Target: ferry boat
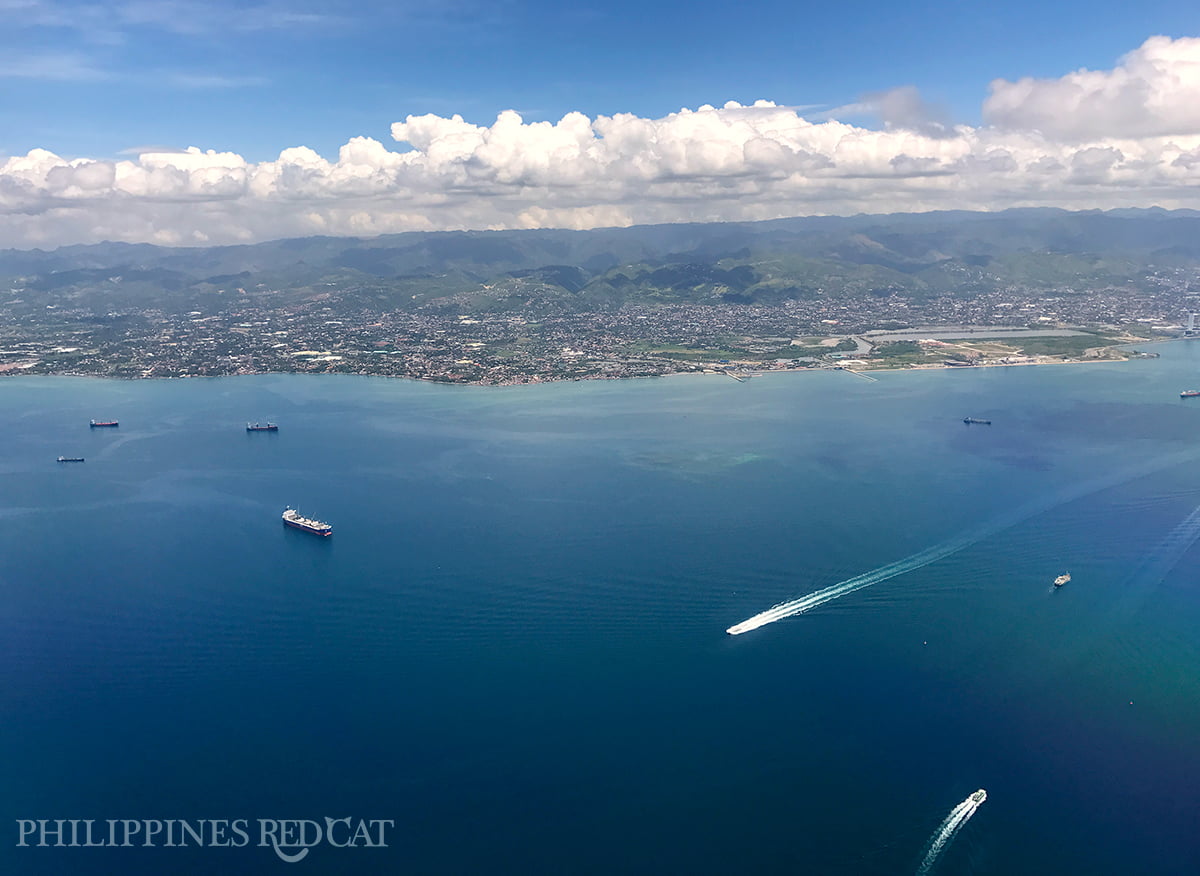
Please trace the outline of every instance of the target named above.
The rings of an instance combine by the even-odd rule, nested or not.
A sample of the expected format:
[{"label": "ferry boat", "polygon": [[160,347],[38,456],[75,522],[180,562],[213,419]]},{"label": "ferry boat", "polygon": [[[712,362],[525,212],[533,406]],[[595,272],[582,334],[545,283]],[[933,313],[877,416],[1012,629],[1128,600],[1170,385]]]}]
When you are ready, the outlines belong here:
[{"label": "ferry boat", "polygon": [[287,526],[317,535],[327,537],[333,533],[331,525],[317,520],[304,517],[297,511],[289,507],[282,514],[283,523]]},{"label": "ferry boat", "polygon": [[77,462],[81,463],[85,461],[83,457],[71,457],[60,456],[56,459],[60,463],[70,463]]},{"label": "ferry boat", "polygon": [[116,420],[110,421],[98,421],[94,419],[90,421],[90,428],[103,427],[116,427],[120,424]]},{"label": "ferry boat", "polygon": [[246,425],[246,432],[269,431],[278,431],[278,425],[269,422],[265,424],[254,423],[252,424],[248,422]]},{"label": "ferry boat", "polygon": [[1055,587],[1060,587],[1072,580],[1069,572],[1068,572],[1055,578],[1053,583]]},{"label": "ferry boat", "polygon": [[1200,390],[1185,390],[1180,393],[1180,398],[1185,398],[1200,397]]},{"label": "ferry boat", "polygon": [[972,424],[987,425],[991,425],[993,422],[989,419],[985,419],[970,417],[965,417],[963,420],[964,424],[970,425]]}]

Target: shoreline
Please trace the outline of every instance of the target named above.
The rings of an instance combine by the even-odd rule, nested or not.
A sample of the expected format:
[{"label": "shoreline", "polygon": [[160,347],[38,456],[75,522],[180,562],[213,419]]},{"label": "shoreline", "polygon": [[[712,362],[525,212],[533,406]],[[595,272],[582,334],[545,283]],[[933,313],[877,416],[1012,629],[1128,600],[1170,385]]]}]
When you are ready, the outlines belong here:
[{"label": "shoreline", "polygon": [[[985,337],[936,344],[940,348],[964,347],[958,355],[973,358],[955,363],[942,360],[942,353],[922,347],[925,357],[936,361],[911,362],[903,359],[912,351],[872,359],[870,346],[843,353],[833,359],[809,358],[802,364],[791,364],[787,356],[758,359],[697,360],[670,357],[616,361],[604,357],[588,361],[591,373],[571,373],[570,366],[559,372],[540,373],[516,372],[505,374],[460,373],[445,369],[423,374],[349,367],[320,370],[291,368],[292,362],[276,362],[261,369],[252,364],[220,373],[151,373],[156,367],[142,368],[135,375],[127,362],[123,374],[70,370],[53,370],[54,363],[36,360],[0,363],[0,381],[8,377],[63,377],[120,380],[178,380],[228,377],[313,374],[358,376],[410,380],[440,385],[500,387],[600,380],[626,380],[687,375],[717,374],[739,381],[768,374],[844,370],[869,380],[873,372],[919,371],[979,367],[1013,367],[1021,365],[1085,364],[1141,359],[1136,348],[1188,339],[1188,335],[1145,338],[1121,331],[1117,337],[1110,335],[1107,344],[1072,350],[1050,350],[1029,355],[1023,349],[997,343],[982,349],[975,342],[995,340]],[[350,359],[341,365],[362,365],[372,360]],[[558,364],[579,367],[579,361]],[[835,341],[839,336],[827,336],[824,341]],[[201,362],[196,367],[204,369],[212,367]],[[49,364],[52,370],[38,369]]]},{"label": "shoreline", "polygon": [[[330,371],[324,372],[302,371],[255,371],[220,375],[124,376],[74,372],[37,373],[19,372],[0,372],[0,382],[9,379],[62,377],[122,381],[210,380],[246,377],[313,375],[318,376],[367,377],[394,380],[409,380],[445,386],[472,386],[488,388],[541,385],[572,382],[638,380],[693,376],[710,376],[740,379],[778,374],[815,373],[843,371],[853,375],[870,377],[873,373],[890,373],[920,371],[966,371],[985,368],[1004,368],[1038,366],[1117,364],[1135,359],[1098,358],[1066,359],[1053,358],[1042,361],[996,362],[973,365],[917,364],[897,367],[855,368],[842,366],[794,367],[759,369],[747,367],[736,371],[709,368],[668,372],[663,374],[622,376],[599,375],[583,377],[541,377],[526,381],[507,383],[443,380],[421,376]],[[1145,343],[1166,343],[1180,339],[1163,339]]]},{"label": "shoreline", "polygon": [[[1066,365],[1115,364],[1132,361],[1132,359],[1114,359],[1098,358],[1096,359],[1056,359],[1048,361],[997,363],[989,363],[966,366],[954,366],[934,364],[897,367],[887,367],[864,369],[853,369],[847,368],[839,369],[858,376],[869,376],[875,373],[890,373],[920,371],[967,371],[988,368],[999,368]],[[813,369],[775,369],[758,372],[747,372],[757,376],[763,376],[773,373],[780,373],[784,371],[826,371],[839,370],[832,368],[817,368]]]}]

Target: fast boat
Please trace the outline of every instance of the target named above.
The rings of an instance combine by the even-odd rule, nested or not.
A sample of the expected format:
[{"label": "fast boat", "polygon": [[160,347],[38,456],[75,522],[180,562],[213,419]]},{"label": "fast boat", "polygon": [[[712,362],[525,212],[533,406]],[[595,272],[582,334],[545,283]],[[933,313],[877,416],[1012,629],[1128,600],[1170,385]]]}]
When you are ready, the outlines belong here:
[{"label": "fast boat", "polygon": [[282,513],[282,520],[285,525],[294,528],[316,535],[327,537],[332,534],[332,527],[328,524],[315,519],[306,518],[294,509],[288,508]]}]

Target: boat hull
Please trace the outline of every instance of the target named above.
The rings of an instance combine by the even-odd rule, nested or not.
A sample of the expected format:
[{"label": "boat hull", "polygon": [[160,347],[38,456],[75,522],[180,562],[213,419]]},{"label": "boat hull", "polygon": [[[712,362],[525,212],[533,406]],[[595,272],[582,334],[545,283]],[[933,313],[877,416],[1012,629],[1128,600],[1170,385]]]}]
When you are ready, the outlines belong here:
[{"label": "boat hull", "polygon": [[316,536],[327,537],[332,534],[332,527],[322,521],[305,517],[289,507],[282,515],[282,521],[284,525]]},{"label": "boat hull", "polygon": [[284,525],[304,532],[323,537],[331,536],[332,532],[332,527],[323,529],[315,528],[299,523],[287,520],[283,520]]}]

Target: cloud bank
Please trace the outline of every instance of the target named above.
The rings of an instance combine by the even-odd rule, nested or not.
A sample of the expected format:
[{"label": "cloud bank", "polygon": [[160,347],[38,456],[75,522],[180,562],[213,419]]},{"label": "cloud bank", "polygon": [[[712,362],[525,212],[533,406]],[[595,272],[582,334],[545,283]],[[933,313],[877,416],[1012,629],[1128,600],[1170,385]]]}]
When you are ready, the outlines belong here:
[{"label": "cloud bank", "polygon": [[995,81],[984,105],[985,126],[932,123],[917,93],[907,90],[879,93],[868,100],[889,114],[881,131],[829,119],[817,121],[767,101],[683,110],[655,120],[623,113],[593,118],[572,112],[557,122],[525,122],[515,111],[502,112],[491,125],[473,125],[459,116],[410,116],[390,128],[397,147],[355,136],[330,160],[305,147],[286,148],[275,160],[253,163],[234,153],[200,150],[145,152],[133,160],[67,160],[40,148],[0,163],[0,246],[49,246],[106,239],[188,245],[245,242],[311,234],[368,235],[408,230],[560,227],[578,228],[663,222],[765,219],[784,216],[1046,205],[1076,209],[1127,206],[1200,207],[1200,39],[1153,37],[1108,72],[1079,71],[1055,80]]},{"label": "cloud bank", "polygon": [[1142,138],[1197,134],[1200,130],[1200,38],[1172,39],[1158,35],[1147,40],[1141,47],[1123,57],[1117,67],[1109,71],[1081,70],[1051,81],[1026,78],[1014,83],[1003,80],[993,81],[989,98],[984,103],[984,117],[988,122],[1001,127],[1038,130],[1050,137],[1078,141],[1115,136]]}]

